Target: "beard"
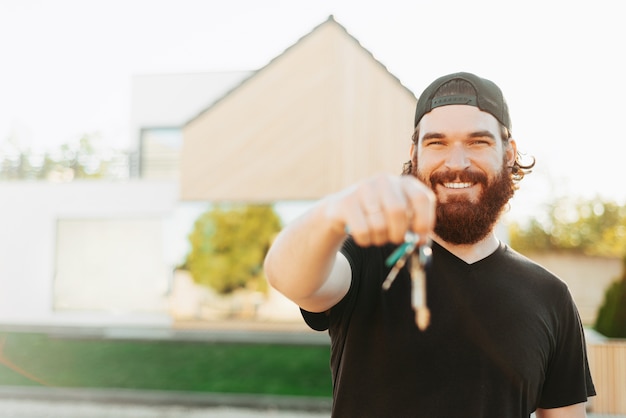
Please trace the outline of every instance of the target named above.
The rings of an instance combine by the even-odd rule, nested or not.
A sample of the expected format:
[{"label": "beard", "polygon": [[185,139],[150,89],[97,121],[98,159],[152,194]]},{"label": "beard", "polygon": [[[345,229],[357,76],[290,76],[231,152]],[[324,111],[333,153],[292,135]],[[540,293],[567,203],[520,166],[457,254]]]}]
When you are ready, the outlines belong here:
[{"label": "beard", "polygon": [[430,186],[437,195],[436,186],[447,182],[456,181],[478,183],[482,185],[482,190],[477,202],[465,196],[449,196],[444,203],[438,195],[436,210],[436,222],[434,232],[441,238],[447,242],[458,245],[476,243],[488,236],[493,229],[506,205],[515,192],[515,186],[506,163],[503,163],[502,169],[490,183],[485,173],[472,171],[454,172],[434,172],[427,180],[416,170],[415,175],[422,181]]}]

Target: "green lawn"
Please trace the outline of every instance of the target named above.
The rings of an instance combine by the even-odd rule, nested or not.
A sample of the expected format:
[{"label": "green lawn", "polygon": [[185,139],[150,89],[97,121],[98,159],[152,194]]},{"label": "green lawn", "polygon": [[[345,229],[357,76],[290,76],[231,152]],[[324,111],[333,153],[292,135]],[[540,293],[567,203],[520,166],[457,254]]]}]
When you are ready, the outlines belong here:
[{"label": "green lawn", "polygon": [[316,396],[331,396],[331,382],[329,366],[329,348],[325,346],[306,346],[233,344],[166,341],[140,341],[58,338],[45,335],[2,332],[0,336],[0,386],[45,385],[57,387],[108,388],[121,388],[207,392]]}]

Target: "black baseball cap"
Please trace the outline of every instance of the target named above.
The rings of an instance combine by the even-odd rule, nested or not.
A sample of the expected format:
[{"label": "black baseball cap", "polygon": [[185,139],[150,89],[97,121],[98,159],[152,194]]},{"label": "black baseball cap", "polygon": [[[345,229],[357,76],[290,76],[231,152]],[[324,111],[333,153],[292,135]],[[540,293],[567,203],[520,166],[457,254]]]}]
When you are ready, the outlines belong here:
[{"label": "black baseball cap", "polygon": [[[470,73],[464,72],[459,72],[440,77],[429,85],[423,92],[417,102],[414,127],[416,127],[423,116],[433,109],[437,107],[448,105],[470,105],[478,107],[481,110],[491,114],[503,125],[511,132],[511,122],[507,105],[501,90],[496,84],[491,81]],[[464,80],[472,85],[475,91],[475,95],[461,94],[451,95],[440,97],[435,97],[439,88],[448,82],[457,79]]]}]

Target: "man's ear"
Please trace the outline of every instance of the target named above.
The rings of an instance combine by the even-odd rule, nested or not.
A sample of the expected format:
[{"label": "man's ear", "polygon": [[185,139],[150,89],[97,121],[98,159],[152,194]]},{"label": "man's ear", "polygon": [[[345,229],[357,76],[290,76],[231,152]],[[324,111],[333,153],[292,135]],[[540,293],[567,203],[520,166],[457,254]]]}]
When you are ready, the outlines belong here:
[{"label": "man's ear", "polygon": [[517,157],[517,148],[516,141],[511,138],[508,140],[508,144],[506,148],[506,154],[507,164],[510,168],[511,167],[513,166]]},{"label": "man's ear", "polygon": [[402,175],[415,175],[416,173],[417,161],[417,149],[416,145],[412,142],[410,149],[410,160],[404,163],[403,166],[402,171]]},{"label": "man's ear", "polygon": [[410,152],[410,157],[411,161],[415,167],[417,160],[417,145],[413,142],[411,143]]}]

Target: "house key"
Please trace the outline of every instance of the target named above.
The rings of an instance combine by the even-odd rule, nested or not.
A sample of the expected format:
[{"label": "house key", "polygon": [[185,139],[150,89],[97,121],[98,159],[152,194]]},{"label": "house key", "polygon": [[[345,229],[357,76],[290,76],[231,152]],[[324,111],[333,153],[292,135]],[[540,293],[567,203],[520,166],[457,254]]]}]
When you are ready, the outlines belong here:
[{"label": "house key", "polygon": [[432,255],[432,248],[428,245],[423,245],[411,254],[410,262],[411,290],[412,290],[411,301],[412,306],[415,313],[415,320],[419,329],[423,331],[430,325],[430,311],[427,305],[426,290],[426,270]]},{"label": "house key", "polygon": [[411,278],[411,304],[414,311],[416,324],[420,330],[424,330],[430,325],[430,312],[426,303],[426,269],[432,255],[432,250],[429,244],[418,246],[419,236],[412,233],[408,233],[404,243],[399,246],[387,259],[385,263],[388,267],[393,266],[382,285],[383,290],[388,290],[400,271],[409,259],[410,264],[409,271]]}]

